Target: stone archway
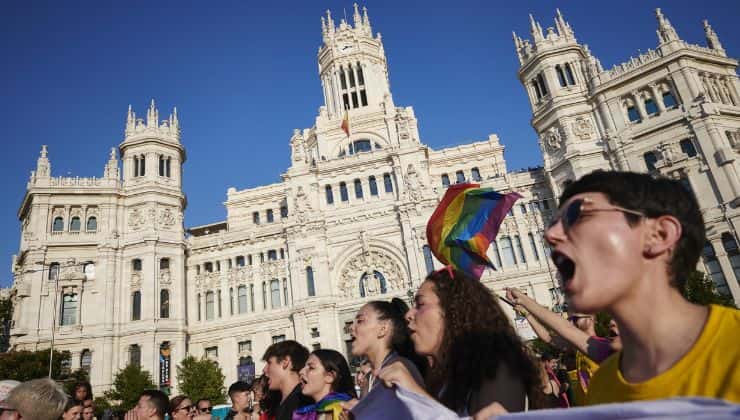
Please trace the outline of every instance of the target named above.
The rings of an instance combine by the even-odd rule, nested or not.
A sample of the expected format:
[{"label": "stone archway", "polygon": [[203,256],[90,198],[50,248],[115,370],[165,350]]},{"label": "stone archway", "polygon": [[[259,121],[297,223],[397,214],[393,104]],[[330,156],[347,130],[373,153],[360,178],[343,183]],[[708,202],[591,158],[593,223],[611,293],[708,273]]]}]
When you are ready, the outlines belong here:
[{"label": "stone archway", "polygon": [[378,250],[371,250],[365,252],[361,252],[349,259],[341,271],[339,286],[341,294],[346,297],[361,297],[360,286],[363,285],[365,297],[383,294],[381,277],[384,283],[386,293],[400,290],[404,287],[403,273],[398,264],[392,257]]}]

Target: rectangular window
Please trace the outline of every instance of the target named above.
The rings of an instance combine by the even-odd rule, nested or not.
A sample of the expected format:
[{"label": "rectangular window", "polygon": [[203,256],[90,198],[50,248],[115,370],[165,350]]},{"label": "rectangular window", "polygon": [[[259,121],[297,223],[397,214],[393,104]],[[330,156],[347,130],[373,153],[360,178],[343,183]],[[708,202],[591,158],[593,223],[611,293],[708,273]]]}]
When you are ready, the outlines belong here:
[{"label": "rectangular window", "polygon": [[393,184],[392,179],[390,174],[386,173],[383,176],[385,192],[388,193],[392,193],[393,191]]},{"label": "rectangular window", "polygon": [[534,235],[531,233],[529,233],[530,246],[531,246],[535,260],[539,260],[539,256],[537,247]]},{"label": "rectangular window", "polygon": [[141,291],[135,291],[132,295],[132,320],[141,320]]},{"label": "rectangular window", "polygon": [[160,155],[159,158],[159,176],[165,176],[165,161],[164,157]]},{"label": "rectangular window", "polygon": [[516,265],[517,263],[512,243],[511,239],[507,237],[501,238],[501,249],[503,256],[503,264],[505,267],[512,266]]},{"label": "rectangular window", "polygon": [[214,319],[215,309],[215,302],[214,293],[212,292],[207,292],[206,295],[206,320],[212,320]]},{"label": "rectangular window", "polygon": [[331,185],[326,185],[325,187],[326,203],[330,205],[331,204],[333,204],[334,200],[333,195],[333,191]]},{"label": "rectangular window", "polygon": [[259,212],[253,212],[253,222],[255,225],[259,225],[260,223],[260,217]]},{"label": "rectangular window", "polygon": [[351,93],[353,109],[359,107],[358,98],[357,92],[353,92]]},{"label": "rectangular window", "polygon": [[456,183],[465,183],[466,179],[463,171],[456,171]]},{"label": "rectangular window", "polygon": [[368,103],[365,89],[361,89],[363,90],[360,90],[360,94],[361,104],[363,107],[368,105]]},{"label": "rectangular window", "polygon": [[229,299],[230,315],[234,315],[234,290],[235,289],[231,288],[229,290]]},{"label": "rectangular window", "polygon": [[515,236],[515,241],[521,260],[522,263],[526,263],[526,258],[522,244],[519,234]]},{"label": "rectangular window", "polygon": [[280,212],[281,218],[287,218],[288,216],[288,207],[284,205],[280,207]]},{"label": "rectangular window", "polygon": [[278,335],[272,336],[272,342],[273,344],[285,341],[286,340],[286,336],[284,334],[282,335]]},{"label": "rectangular window", "polygon": [[169,302],[170,298],[168,289],[162,289],[160,292],[160,318],[169,318]]},{"label": "rectangular window", "polygon": [[275,250],[269,250],[268,253],[268,260],[271,261],[277,260],[277,251]]},{"label": "rectangular window", "polygon": [[448,175],[446,174],[442,174],[441,177],[441,181],[444,188],[448,188],[450,185],[450,180]]},{"label": "rectangular window", "polygon": [[250,308],[251,306],[253,313],[255,310],[255,303],[254,290],[254,286],[253,284],[249,286],[250,290]]},{"label": "rectangular window", "polygon": [[274,222],[274,218],[273,211],[272,209],[268,209],[266,213],[267,224],[268,223],[272,223]]},{"label": "rectangular window", "polygon": [[169,178],[170,176],[171,178],[171,158],[168,157],[165,162],[165,176]]},{"label": "rectangular window", "polygon": [[217,362],[218,360],[218,347],[214,346],[215,347],[211,347],[205,348],[205,358],[212,361]]},{"label": "rectangular window", "polygon": [[78,296],[77,294],[72,293],[70,294],[64,294],[62,298],[61,319],[61,326],[71,325],[75,325],[77,322],[77,318]]},{"label": "rectangular window", "polygon": [[350,109],[349,96],[347,93],[344,93],[343,96],[343,102],[344,108],[345,110]]},{"label": "rectangular window", "polygon": [[238,352],[239,354],[243,354],[250,353],[252,350],[252,344],[251,340],[246,340],[238,343]]},{"label": "rectangular window", "polygon": [[279,280],[275,279],[270,281],[270,288],[271,308],[278,308],[281,306],[280,297],[280,285]]},{"label": "rectangular window", "polygon": [[375,176],[370,176],[369,179],[369,187],[371,195],[372,196],[378,196],[378,191],[377,184]]},{"label": "rectangular window", "polygon": [[658,113],[658,110],[657,105],[653,99],[651,98],[650,98],[644,101],[646,111],[649,115],[653,115]]},{"label": "rectangular window", "polygon": [[222,296],[220,288],[217,292],[217,300],[218,316],[219,318],[222,317]]},{"label": "rectangular window", "polygon": [[347,202],[348,200],[348,192],[346,184],[343,182],[341,183],[340,184],[340,193],[341,201],[343,202]]},{"label": "rectangular window", "polygon": [[667,108],[673,108],[677,106],[677,102],[676,102],[675,98],[671,92],[663,92],[662,96],[664,105]]},{"label": "rectangular window", "polygon": [[362,199],[363,197],[363,190],[361,182],[359,179],[355,179],[357,180],[354,180],[354,185],[355,195],[357,199]]},{"label": "rectangular window", "polygon": [[238,267],[242,267],[245,266],[245,260],[244,256],[237,256],[236,259],[236,264]]},{"label": "rectangular window", "polygon": [[130,365],[140,367],[141,363],[141,350],[139,346],[137,345],[132,345],[130,346],[129,347],[129,363]]}]

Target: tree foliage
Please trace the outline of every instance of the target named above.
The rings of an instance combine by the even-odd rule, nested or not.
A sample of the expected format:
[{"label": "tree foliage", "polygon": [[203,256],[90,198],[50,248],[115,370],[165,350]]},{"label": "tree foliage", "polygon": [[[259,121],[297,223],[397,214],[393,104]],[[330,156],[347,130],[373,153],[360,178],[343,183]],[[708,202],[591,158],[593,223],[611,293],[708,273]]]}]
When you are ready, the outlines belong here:
[{"label": "tree foliage", "polygon": [[203,398],[209,399],[214,404],[226,403],[224,383],[225,378],[220,367],[216,362],[206,359],[197,359],[192,356],[187,356],[177,367],[178,387],[181,393],[187,395],[194,401]]},{"label": "tree foliage", "polygon": [[682,293],[685,298],[691,302],[703,305],[715,304],[735,308],[736,306],[732,297],[718,292],[714,283],[705,273],[698,271],[694,271],[689,275],[685,286]]},{"label": "tree foliage", "polygon": [[136,365],[128,365],[116,374],[111,389],[104,394],[116,409],[126,411],[134,407],[138,401],[140,395],[144,390],[157,388],[153,382],[150,373],[142,369]]},{"label": "tree foliage", "polygon": [[[0,354],[0,378],[17,380],[22,382],[33,379],[47,377],[49,372],[49,362],[50,350],[29,351],[24,350],[20,351],[12,351]],[[64,379],[61,374],[61,363],[63,359],[69,359],[70,355],[69,351],[56,351],[55,349],[53,358],[52,377],[57,380]]]}]

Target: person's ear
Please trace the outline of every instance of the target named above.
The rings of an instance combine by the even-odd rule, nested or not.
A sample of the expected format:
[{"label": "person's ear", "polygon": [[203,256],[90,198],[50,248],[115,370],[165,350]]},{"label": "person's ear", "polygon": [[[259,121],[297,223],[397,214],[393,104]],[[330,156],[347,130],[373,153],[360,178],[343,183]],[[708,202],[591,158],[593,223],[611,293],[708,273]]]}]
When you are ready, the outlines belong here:
[{"label": "person's ear", "polygon": [[291,370],[292,366],[292,361],[290,358],[290,356],[285,356],[281,362],[281,366],[283,370]]},{"label": "person's ear", "polygon": [[653,219],[648,219],[647,226],[646,238],[643,251],[644,255],[650,258],[654,258],[666,253],[671,254],[682,234],[682,225],[676,217],[669,215],[664,215]]},{"label": "person's ear", "polygon": [[333,384],[336,380],[336,373],[334,372],[326,372],[324,375],[324,382],[327,384]]}]

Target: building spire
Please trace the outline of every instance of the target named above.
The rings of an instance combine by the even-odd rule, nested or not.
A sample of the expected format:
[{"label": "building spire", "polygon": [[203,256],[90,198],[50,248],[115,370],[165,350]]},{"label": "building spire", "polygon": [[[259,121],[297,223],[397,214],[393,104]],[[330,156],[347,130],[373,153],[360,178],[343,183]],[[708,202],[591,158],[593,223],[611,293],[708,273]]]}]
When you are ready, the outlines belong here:
[{"label": "building spire", "polygon": [[326,19],[327,29],[327,33],[332,35],[335,31],[335,27],[334,22],[331,16],[331,12],[328,8],[326,12],[327,17]]},{"label": "building spire", "polygon": [[563,17],[559,9],[560,8],[556,8],[556,14],[555,23],[558,33],[559,37],[570,38],[574,38],[574,33],[571,27],[567,21]]},{"label": "building spire", "polygon": [[36,169],[35,174],[37,178],[46,178],[51,176],[51,167],[50,162],[48,158],[48,154],[47,145],[42,145],[39,157],[37,161],[37,165]]},{"label": "building spire", "polygon": [[120,179],[120,174],[118,164],[118,160],[116,154],[116,148],[112,147],[110,151],[109,158],[104,170],[104,177],[110,179]]},{"label": "building spire", "polygon": [[662,13],[660,8],[657,8],[655,11],[658,22],[658,26],[657,33],[660,45],[661,44],[679,40],[677,33],[673,27],[670,22]]},{"label": "building spire", "polygon": [[364,5],[362,9],[363,11],[363,24],[366,28],[369,34],[370,32],[371,34],[371,29],[370,22],[367,11],[367,9]]},{"label": "building spire", "polygon": [[158,111],[156,108],[155,101],[156,100],[152,99],[147,114],[147,127],[154,128],[158,127]]},{"label": "building spire", "polygon": [[540,24],[536,22],[532,14],[529,14],[530,22],[530,30],[535,44],[545,39]]},{"label": "building spire", "polygon": [[355,29],[357,29],[361,27],[363,23],[362,18],[359,12],[359,7],[357,3],[354,3],[353,6],[354,11],[353,12],[353,21]]},{"label": "building spire", "polygon": [[718,36],[706,19],[703,21],[704,29],[708,47],[721,53],[721,54],[725,54],[725,51],[720,41]]}]

